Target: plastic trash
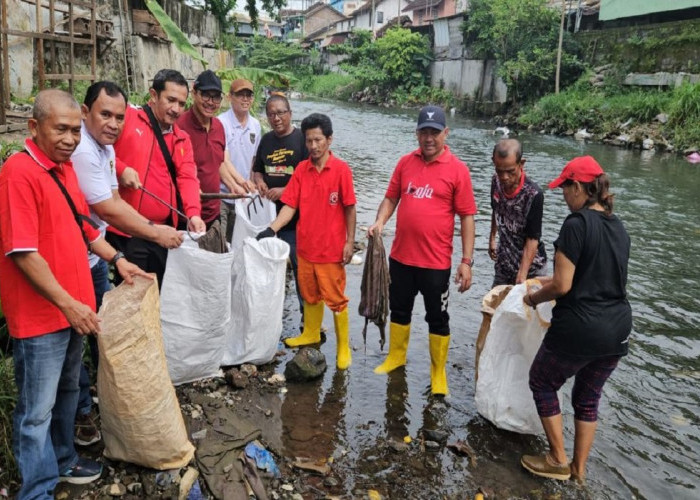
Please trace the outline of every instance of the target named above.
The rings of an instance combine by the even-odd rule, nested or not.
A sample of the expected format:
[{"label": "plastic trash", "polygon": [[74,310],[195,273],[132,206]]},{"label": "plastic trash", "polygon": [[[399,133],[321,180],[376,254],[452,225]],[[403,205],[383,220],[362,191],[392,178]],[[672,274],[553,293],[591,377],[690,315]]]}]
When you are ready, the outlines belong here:
[{"label": "plastic trash", "polygon": [[187,497],[187,500],[203,500],[204,498],[200,486],[198,479],[197,481],[196,479]]},{"label": "plastic trash", "polygon": [[280,477],[281,475],[272,455],[269,451],[265,449],[255,442],[249,442],[245,448],[245,455],[254,460],[258,468],[272,474],[276,478]]},{"label": "plastic trash", "polygon": [[696,163],[700,163],[700,153],[696,152],[692,152],[685,157],[687,161],[694,164]]}]

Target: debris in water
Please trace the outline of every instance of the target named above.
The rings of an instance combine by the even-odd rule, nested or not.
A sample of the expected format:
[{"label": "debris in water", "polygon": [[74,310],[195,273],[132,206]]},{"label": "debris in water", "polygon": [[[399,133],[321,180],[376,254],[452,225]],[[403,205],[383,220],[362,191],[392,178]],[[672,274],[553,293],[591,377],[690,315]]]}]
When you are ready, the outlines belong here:
[{"label": "debris in water", "polygon": [[367,493],[369,499],[372,500],[381,500],[382,498],[381,494],[378,491],[374,490],[368,490]]},{"label": "debris in water", "polygon": [[461,440],[457,440],[455,443],[451,443],[447,444],[447,448],[450,449],[459,455],[464,455],[470,457],[470,465],[475,466],[476,464],[476,454],[472,448],[465,442]]},{"label": "debris in water", "polygon": [[318,473],[325,476],[330,473],[331,469],[325,459],[316,460],[316,461],[301,458],[297,458],[292,464],[292,466],[302,470],[304,470]]},{"label": "debris in water", "polygon": [[258,441],[254,441],[247,444],[245,448],[245,454],[247,456],[255,461],[257,467],[270,473],[275,477],[280,477],[280,471],[275,463],[271,453],[261,446]]},{"label": "debris in water", "polygon": [[412,441],[412,439],[410,435],[408,435],[404,437],[403,440],[406,444],[410,444]]}]

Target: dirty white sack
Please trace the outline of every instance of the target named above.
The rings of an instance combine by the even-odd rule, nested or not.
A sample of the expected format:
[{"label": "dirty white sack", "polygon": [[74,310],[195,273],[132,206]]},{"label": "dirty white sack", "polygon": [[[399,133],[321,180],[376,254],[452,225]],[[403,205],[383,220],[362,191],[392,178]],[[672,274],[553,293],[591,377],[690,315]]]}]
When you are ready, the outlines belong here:
[{"label": "dirty white sack", "polygon": [[187,238],[179,248],[169,250],[161,294],[161,320],[168,368],[172,382],[176,385],[218,375],[222,359],[226,328],[231,319],[231,279],[234,254],[229,252],[220,254],[200,249],[196,241]]},{"label": "dirty white sack", "polygon": [[478,375],[475,398],[477,411],[499,428],[523,434],[539,434],[543,432],[528,382],[529,369],[540,346],[551,321],[553,301],[539,304],[535,310],[523,304],[523,298],[527,291],[527,284],[521,284],[513,287],[495,311],[478,363]]},{"label": "dirty white sack", "polygon": [[289,244],[277,238],[265,238],[259,241],[249,237],[244,240],[241,248],[237,250],[233,265],[233,273],[231,297],[231,320],[226,329],[225,347],[223,353],[222,365],[235,365],[245,363],[261,364],[271,361],[276,353],[282,330],[282,319],[285,290],[285,282],[286,264],[289,253]]},{"label": "dirty white sack", "polygon": [[231,242],[231,251],[238,251],[242,246],[245,239],[249,237],[254,237],[259,233],[264,230],[273,222],[277,215],[275,203],[267,199],[261,198],[247,199],[249,198],[235,199],[235,211],[236,215]]}]

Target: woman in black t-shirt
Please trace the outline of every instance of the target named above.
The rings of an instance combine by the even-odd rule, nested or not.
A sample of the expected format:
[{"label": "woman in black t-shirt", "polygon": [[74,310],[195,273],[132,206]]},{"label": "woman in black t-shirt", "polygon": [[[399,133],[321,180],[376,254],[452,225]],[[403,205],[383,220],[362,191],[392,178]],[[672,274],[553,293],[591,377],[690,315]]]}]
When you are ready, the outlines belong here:
[{"label": "woman in black t-shirt", "polygon": [[[549,184],[550,190],[562,186],[565,200],[572,213],[566,218],[555,243],[554,276],[544,282],[541,289],[527,294],[524,298],[525,305],[534,307],[539,303],[556,299],[551,325],[530,369],[529,383],[549,444],[549,453],[543,456],[522,456],[521,463],[527,470],[539,476],[563,480],[571,478],[584,483],[586,464],[596,431],[598,405],[604,384],[628,349],[628,338],[632,328],[631,309],[626,296],[627,269],[630,246],[630,239],[621,221],[612,212],[612,196],[609,192],[609,179],[593,157],[577,157],[566,165],[559,177]],[[575,420],[574,457],[569,464],[564,447],[562,418],[557,393],[566,380],[574,376],[575,380],[572,395]]]}]

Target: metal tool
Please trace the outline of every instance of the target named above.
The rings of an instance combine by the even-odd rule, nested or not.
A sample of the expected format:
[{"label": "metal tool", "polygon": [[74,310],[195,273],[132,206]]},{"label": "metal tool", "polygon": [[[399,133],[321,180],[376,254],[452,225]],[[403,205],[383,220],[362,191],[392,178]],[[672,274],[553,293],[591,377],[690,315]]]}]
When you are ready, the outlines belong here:
[{"label": "metal tool", "polygon": [[242,194],[225,193],[221,192],[219,193],[200,193],[200,197],[202,200],[221,199],[243,199],[247,198],[249,199],[254,197],[257,195],[249,193]]},{"label": "metal tool", "polygon": [[247,205],[247,212],[248,218],[250,221],[251,215],[251,209],[252,207],[254,211],[257,215],[257,210],[256,203],[258,200],[262,209],[264,206],[263,200],[261,196],[259,194],[255,194],[249,197],[251,198],[250,202]]},{"label": "metal tool", "polygon": [[194,239],[190,232],[189,227],[190,219],[183,213],[175,207],[172,206],[172,205],[148,190],[142,185],[140,188],[143,192],[170,209],[176,213],[186,221],[186,231],[189,237],[194,240]]}]

